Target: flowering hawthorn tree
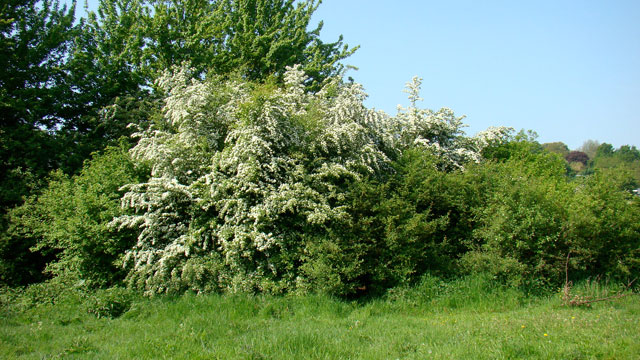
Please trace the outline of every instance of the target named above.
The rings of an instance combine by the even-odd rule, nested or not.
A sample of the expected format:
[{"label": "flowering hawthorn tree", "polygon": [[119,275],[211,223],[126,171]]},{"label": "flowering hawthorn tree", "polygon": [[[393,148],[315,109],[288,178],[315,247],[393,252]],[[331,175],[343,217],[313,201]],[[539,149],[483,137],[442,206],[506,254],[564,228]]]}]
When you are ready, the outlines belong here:
[{"label": "flowering hawthorn tree", "polygon": [[151,293],[210,290],[211,286],[238,291],[262,291],[277,292],[294,289],[303,280],[298,270],[303,260],[304,242],[310,232],[321,232],[332,222],[349,218],[349,206],[344,200],[348,182],[384,173],[393,158],[410,146],[427,146],[440,155],[446,168],[461,167],[465,161],[478,159],[478,148],[483,141],[463,137],[461,120],[446,108],[437,112],[417,109],[419,81],[415,79],[408,87],[412,106],[393,117],[366,108],[362,103],[366,96],[360,84],[345,84],[336,79],[330,81],[317,93],[306,93],[304,85],[307,78],[299,66],[287,68],[284,86],[259,85],[243,81],[197,80],[185,68],[166,74],[157,82],[166,94],[163,116],[147,130],[136,133],[139,143],[130,151],[134,161],[151,166],[151,177],[146,183],[126,185],[122,204],[136,211],[134,215],[120,216],[112,221],[113,226],[139,229],[137,244],[126,253],[125,263],[129,270],[129,284]]}]

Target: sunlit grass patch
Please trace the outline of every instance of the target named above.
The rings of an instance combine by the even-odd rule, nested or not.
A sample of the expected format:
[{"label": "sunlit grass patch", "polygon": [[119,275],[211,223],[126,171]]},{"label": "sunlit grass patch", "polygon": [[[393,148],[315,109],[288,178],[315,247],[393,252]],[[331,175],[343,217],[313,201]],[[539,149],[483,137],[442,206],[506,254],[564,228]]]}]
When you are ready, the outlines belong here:
[{"label": "sunlit grass patch", "polygon": [[179,297],[133,298],[129,309],[118,318],[97,317],[87,311],[85,303],[76,300],[54,304],[44,304],[21,312],[3,313],[0,329],[0,358],[40,359],[45,358],[125,358],[148,359],[171,358],[208,359],[423,359],[508,359],[519,358],[542,359],[581,359],[600,358],[633,359],[640,351],[640,301],[634,296],[594,304],[590,307],[564,307],[560,293],[542,297],[527,297],[520,290],[502,287],[481,276],[446,282],[427,277],[418,285],[390,291],[386,297],[360,301],[346,301],[319,295],[296,296],[232,295],[186,295]]}]

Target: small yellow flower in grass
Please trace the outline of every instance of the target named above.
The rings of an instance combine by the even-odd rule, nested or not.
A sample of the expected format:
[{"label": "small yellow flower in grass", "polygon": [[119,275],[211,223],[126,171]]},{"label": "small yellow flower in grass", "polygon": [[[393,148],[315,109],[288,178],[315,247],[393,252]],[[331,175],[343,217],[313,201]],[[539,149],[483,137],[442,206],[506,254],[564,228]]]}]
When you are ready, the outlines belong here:
[{"label": "small yellow flower in grass", "polygon": [[571,319],[574,320],[575,318],[575,316],[572,316]]},{"label": "small yellow flower in grass", "polygon": [[543,334],[545,335],[543,336],[548,337],[548,334],[546,333]]},{"label": "small yellow flower in grass", "polygon": [[525,327],[525,325],[523,325],[520,327],[524,329]]}]

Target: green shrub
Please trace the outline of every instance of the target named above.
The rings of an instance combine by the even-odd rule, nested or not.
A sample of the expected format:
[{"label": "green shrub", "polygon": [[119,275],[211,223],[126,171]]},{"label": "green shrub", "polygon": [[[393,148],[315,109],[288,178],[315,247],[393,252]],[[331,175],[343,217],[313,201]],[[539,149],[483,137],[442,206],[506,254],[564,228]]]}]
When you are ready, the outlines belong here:
[{"label": "green shrub", "polygon": [[570,254],[569,271],[572,276],[579,278],[600,275],[632,278],[639,273],[638,263],[640,247],[640,236],[638,220],[638,203],[625,188],[626,178],[623,173],[609,172],[573,180],[567,176],[562,160],[553,154],[531,153],[512,157],[503,161],[487,163],[471,167],[466,175],[482,194],[483,200],[473,210],[475,225],[469,246],[472,251],[461,256],[459,263],[467,273],[485,272],[511,284],[522,284],[532,287],[556,287],[564,281],[568,255]]},{"label": "green shrub", "polygon": [[107,286],[123,278],[123,270],[119,262],[125,251],[134,244],[135,238],[130,231],[114,231],[108,225],[114,216],[124,214],[120,205],[121,187],[127,183],[136,182],[144,177],[144,169],[136,169],[130,160],[126,149],[122,147],[115,147],[106,149],[102,154],[95,154],[92,160],[88,161],[80,174],[70,178],[59,171],[53,173],[48,186],[39,196],[28,199],[24,205],[11,212],[14,232],[25,238],[32,238],[37,240],[32,250],[52,254],[53,258],[46,267],[46,271],[55,276],[68,276],[84,280],[85,286]]},{"label": "green shrub", "polygon": [[44,312],[50,311],[50,307],[54,306],[61,307],[74,307],[82,303],[84,297],[84,293],[78,283],[77,279],[73,280],[69,277],[60,277],[23,287],[0,287],[0,312],[6,316],[20,314],[31,309],[40,309]]},{"label": "green shrub", "polygon": [[[564,275],[564,265],[567,253],[570,249],[566,228],[568,216],[568,205],[571,201],[573,190],[565,176],[565,168],[562,159],[555,154],[541,153],[536,156],[518,157],[511,158],[503,162],[489,162],[470,169],[472,181],[481,181],[478,185],[484,193],[483,205],[476,207],[473,211],[476,222],[470,247],[475,251],[463,257],[462,264],[470,271],[487,271],[510,283],[528,283],[557,284]],[[490,261],[485,266],[480,263],[485,260]]]},{"label": "green shrub", "polygon": [[334,222],[325,235],[314,239],[306,246],[302,270],[316,289],[323,289],[332,294],[382,294],[386,289],[403,284],[412,283],[428,272],[442,276],[454,276],[457,272],[455,259],[467,249],[463,240],[470,236],[473,224],[470,212],[477,200],[475,192],[468,184],[460,171],[445,172],[439,169],[439,159],[428,150],[423,148],[408,149],[393,165],[395,171],[386,179],[355,182],[350,185],[346,201],[350,217],[347,222]]},{"label": "green shrub", "polygon": [[380,224],[381,241],[379,255],[372,257],[371,266],[376,267],[375,262],[383,261],[389,272],[389,281],[385,286],[393,286],[398,283],[411,282],[427,272],[448,276],[455,272],[455,264],[452,260],[465,250],[462,240],[469,236],[472,223],[468,215],[474,200],[468,198],[472,194],[462,178],[459,171],[449,172],[440,171],[437,166],[438,158],[432,155],[430,151],[422,149],[410,149],[394,165],[395,173],[389,181],[378,188],[372,196],[380,197],[380,202],[375,206],[376,216],[375,222]]},{"label": "green shrub", "polygon": [[632,280],[640,275],[640,220],[640,200],[627,191],[627,185],[631,175],[619,169],[604,169],[575,183],[575,188],[572,201],[568,206],[570,214],[566,224],[571,242],[571,256],[573,275],[579,278],[586,278],[594,276],[606,276],[616,280],[627,282]]},{"label": "green shrub", "polygon": [[[178,269],[171,269],[169,274],[164,275],[162,280],[152,274],[146,272],[154,271],[152,267],[147,267],[144,271],[132,273],[126,277],[125,282],[128,288],[141,291],[148,295],[154,295],[156,292],[173,295],[180,294],[188,291],[196,293],[213,293],[220,292],[229,287],[232,275],[229,271],[220,255],[214,252],[209,254],[198,256],[193,256],[185,260],[184,264]],[[155,292],[144,292],[149,288],[158,290]]]},{"label": "green shrub", "polygon": [[489,275],[498,282],[512,286],[522,286],[527,279],[523,278],[527,272],[526,266],[513,257],[507,256],[500,256],[497,252],[477,250],[473,250],[462,255],[459,261],[461,267],[461,271],[466,274],[485,274]]},{"label": "green shrub", "polygon": [[99,318],[117,318],[129,310],[134,299],[134,294],[129,290],[119,287],[112,287],[114,288],[102,289],[98,289],[92,292],[86,300],[84,304],[87,312]]}]

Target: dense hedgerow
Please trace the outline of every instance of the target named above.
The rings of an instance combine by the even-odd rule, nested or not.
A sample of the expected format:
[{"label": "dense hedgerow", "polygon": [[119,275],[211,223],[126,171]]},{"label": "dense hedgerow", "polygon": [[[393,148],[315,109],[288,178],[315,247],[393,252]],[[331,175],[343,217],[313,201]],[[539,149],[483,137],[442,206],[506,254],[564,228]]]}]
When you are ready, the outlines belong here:
[{"label": "dense hedgerow", "polygon": [[469,272],[488,272],[510,283],[537,286],[557,285],[564,281],[566,267],[572,277],[609,276],[627,282],[640,275],[638,260],[640,248],[640,224],[635,220],[640,214],[640,201],[623,188],[630,175],[618,172],[599,172],[591,176],[573,179],[566,176],[566,165],[560,157],[554,154],[539,151],[539,146],[528,141],[522,142],[515,141],[510,144],[511,149],[509,159],[486,162],[480,165],[470,166],[465,175],[473,188],[480,192],[481,201],[472,210],[474,224],[469,251],[462,255],[461,262],[463,269]]},{"label": "dense hedgerow", "polygon": [[35,249],[51,249],[56,257],[47,267],[54,275],[80,279],[96,285],[111,285],[124,277],[126,284],[147,294],[230,291],[284,293],[322,292],[341,296],[380,292],[397,285],[413,283],[426,274],[448,277],[475,272],[516,286],[554,286],[563,281],[566,262],[573,278],[603,275],[630,280],[639,273],[640,202],[624,189],[628,177],[616,171],[576,179],[568,177],[565,160],[546,151],[527,134],[514,135],[508,128],[492,128],[472,138],[464,135],[462,119],[446,108],[438,111],[418,109],[420,79],[407,84],[411,105],[393,117],[365,108],[363,87],[334,79],[314,94],[305,89],[306,76],[297,66],[287,70],[283,85],[214,78],[199,81],[184,67],[165,74],[157,84],[166,95],[162,112],[150,120],[151,126],[135,133],[136,145],[127,152],[113,149],[87,163],[81,176],[53,180],[47,190],[15,212],[24,231],[39,239]]},{"label": "dense hedgerow", "polygon": [[625,190],[630,174],[612,171],[597,173],[590,177],[572,178],[567,176],[566,164],[562,158],[544,151],[529,136],[508,136],[508,143],[497,143],[484,151],[486,157],[494,157],[477,164],[468,164],[464,170],[442,171],[437,169],[438,157],[427,150],[418,148],[407,150],[394,163],[393,175],[383,181],[361,182],[353,185],[351,211],[356,221],[349,232],[342,230],[326,248],[322,263],[327,264],[317,272],[327,277],[341,265],[342,273],[352,275],[350,289],[382,290],[401,284],[414,282],[426,273],[447,277],[482,273],[508,285],[532,288],[551,288],[559,286],[565,279],[567,269],[572,280],[602,275],[628,284],[639,275],[640,227],[636,220],[640,214],[640,201]]}]

